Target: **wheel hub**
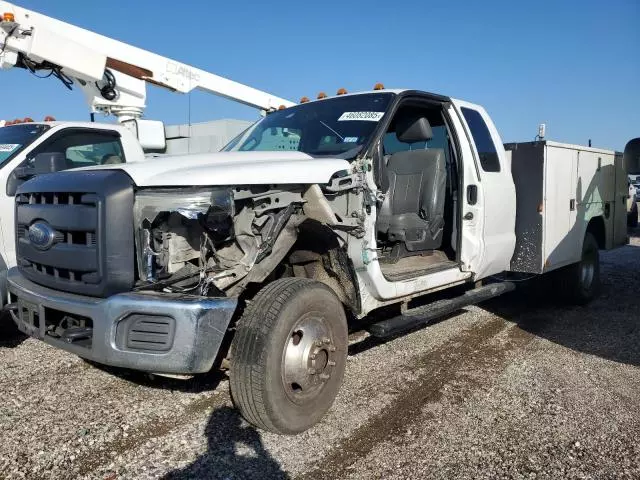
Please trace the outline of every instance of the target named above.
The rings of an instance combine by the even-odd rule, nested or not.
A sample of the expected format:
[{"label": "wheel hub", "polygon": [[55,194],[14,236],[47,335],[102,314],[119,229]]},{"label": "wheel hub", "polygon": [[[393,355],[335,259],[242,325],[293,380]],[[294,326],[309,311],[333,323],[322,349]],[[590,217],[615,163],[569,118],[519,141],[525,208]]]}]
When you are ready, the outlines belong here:
[{"label": "wheel hub", "polygon": [[331,330],[319,315],[311,313],[301,318],[293,328],[287,340],[283,354],[282,379],[288,396],[296,403],[301,403],[315,397],[326,383],[332,376],[336,362],[336,349]]}]

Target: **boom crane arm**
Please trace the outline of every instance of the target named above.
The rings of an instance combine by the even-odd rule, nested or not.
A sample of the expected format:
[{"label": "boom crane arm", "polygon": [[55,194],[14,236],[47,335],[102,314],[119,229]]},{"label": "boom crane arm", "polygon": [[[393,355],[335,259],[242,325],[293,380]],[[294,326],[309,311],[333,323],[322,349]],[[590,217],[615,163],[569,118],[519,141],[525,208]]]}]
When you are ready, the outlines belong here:
[{"label": "boom crane arm", "polygon": [[115,115],[120,122],[141,117],[146,105],[146,84],[148,83],[181,93],[187,93],[197,89],[223,97],[265,111],[272,111],[282,105],[291,106],[292,102],[248,86],[70,24],[20,7],[11,3],[0,0],[0,69],[19,67],[57,77],[70,89],[73,83],[83,90],[91,111]]}]

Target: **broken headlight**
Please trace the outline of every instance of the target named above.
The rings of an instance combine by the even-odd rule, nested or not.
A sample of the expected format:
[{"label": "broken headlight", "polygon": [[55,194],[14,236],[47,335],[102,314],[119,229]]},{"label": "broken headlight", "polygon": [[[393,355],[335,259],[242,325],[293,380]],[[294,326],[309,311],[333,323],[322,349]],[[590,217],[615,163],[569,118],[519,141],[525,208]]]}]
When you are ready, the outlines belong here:
[{"label": "broken headlight", "polygon": [[187,267],[196,268],[205,261],[203,249],[212,247],[233,237],[233,226],[234,204],[231,190],[227,188],[210,188],[206,189],[150,189],[137,192],[134,205],[134,229],[136,237],[137,263],[140,280],[154,281],[161,277],[166,278]]}]

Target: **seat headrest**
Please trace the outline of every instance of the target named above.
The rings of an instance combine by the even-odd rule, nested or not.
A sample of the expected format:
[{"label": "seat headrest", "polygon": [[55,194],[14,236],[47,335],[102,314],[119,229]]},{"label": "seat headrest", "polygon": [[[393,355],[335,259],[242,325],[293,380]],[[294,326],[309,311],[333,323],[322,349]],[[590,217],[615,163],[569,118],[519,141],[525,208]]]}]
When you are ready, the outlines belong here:
[{"label": "seat headrest", "polygon": [[399,119],[396,125],[396,136],[398,140],[404,143],[414,143],[432,140],[432,130],[429,121],[424,117],[408,117],[410,118]]},{"label": "seat headrest", "polygon": [[102,157],[101,164],[104,165],[115,164],[119,164],[123,163],[121,157],[118,156],[113,154],[107,154]]}]

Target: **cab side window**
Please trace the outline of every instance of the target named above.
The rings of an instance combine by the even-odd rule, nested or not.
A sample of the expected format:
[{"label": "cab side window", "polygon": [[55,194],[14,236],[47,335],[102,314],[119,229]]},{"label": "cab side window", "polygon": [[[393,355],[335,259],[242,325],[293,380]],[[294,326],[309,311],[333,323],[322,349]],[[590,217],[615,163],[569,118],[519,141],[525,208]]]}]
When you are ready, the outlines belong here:
[{"label": "cab side window", "polygon": [[81,129],[66,129],[55,134],[32,151],[27,158],[20,166],[13,170],[7,182],[6,192],[8,196],[13,196],[19,185],[35,175],[34,162],[38,154],[45,153],[60,153],[65,156],[66,162],[61,170],[82,167],[98,165],[120,164],[126,161],[119,134],[113,131],[93,131]]},{"label": "cab side window", "polygon": [[67,159],[67,168],[88,167],[95,165],[108,165],[121,163],[125,163],[124,153],[120,141],[120,137],[116,134],[109,132],[76,132],[61,135],[50,142],[40,147],[38,153],[51,153],[56,152],[63,153]]},{"label": "cab side window", "polygon": [[43,145],[39,148],[37,153],[63,153],[67,160],[67,168],[74,168],[98,165],[118,164],[126,162],[119,136],[111,132],[79,132],[62,134]]},{"label": "cab side window", "polygon": [[478,111],[469,108],[461,107],[462,113],[469,127],[478,153],[481,166],[483,171],[488,172],[500,172],[500,164],[496,148],[492,139],[487,125]]}]

